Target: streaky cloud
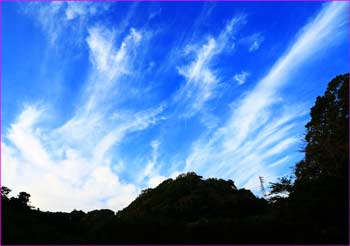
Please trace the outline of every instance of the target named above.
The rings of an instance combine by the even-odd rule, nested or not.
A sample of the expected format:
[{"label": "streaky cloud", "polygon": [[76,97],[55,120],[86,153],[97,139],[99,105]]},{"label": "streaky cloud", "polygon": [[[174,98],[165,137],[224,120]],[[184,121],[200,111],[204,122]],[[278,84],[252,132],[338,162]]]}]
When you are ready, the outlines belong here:
[{"label": "streaky cloud", "polygon": [[[254,189],[258,175],[265,175],[267,179],[272,180],[276,178],[273,170],[266,168],[270,165],[272,159],[277,157],[282,151],[292,148],[298,140],[293,135],[292,122],[305,113],[305,110],[297,110],[296,105],[290,105],[288,111],[284,110],[284,114],[277,114],[282,98],[279,94],[279,90],[293,78],[293,73],[313,55],[335,42],[344,32],[344,27],[346,23],[347,9],[347,3],[326,3],[315,18],[308,23],[302,29],[289,49],[278,60],[272,67],[265,77],[261,79],[251,91],[245,94],[240,100],[235,102],[230,116],[224,125],[208,137],[198,140],[193,146],[192,153],[187,157],[185,171],[193,170],[205,175],[215,175],[236,180],[239,185]],[[274,133],[273,138],[267,138],[268,132]],[[280,122],[284,123],[274,126],[274,122]],[[248,148],[247,143],[255,148]],[[263,147],[258,148],[261,143]],[[264,143],[265,139],[269,142]],[[257,134],[261,136],[256,138]]]},{"label": "streaky cloud", "polygon": [[233,35],[234,35],[236,26],[240,25],[245,22],[245,15],[239,15],[239,16],[232,18],[226,25],[217,37],[209,36],[206,42],[197,49],[193,48],[199,45],[195,44],[187,45],[184,50],[184,54],[191,54],[193,51],[195,59],[189,64],[178,67],[178,71],[186,80],[184,84],[175,95],[175,101],[186,106],[183,115],[185,117],[191,117],[200,111],[206,102],[213,98],[218,83],[220,82],[213,69],[213,59],[222,53],[226,50],[229,43],[232,47]]},{"label": "streaky cloud", "polygon": [[[114,168],[110,150],[118,144],[128,134],[133,132],[142,131],[164,119],[160,115],[166,107],[162,104],[146,110],[132,111],[122,110],[116,107],[116,101],[111,108],[109,92],[113,91],[118,92],[118,88],[121,77],[133,71],[133,61],[137,55],[138,44],[142,41],[142,34],[132,27],[116,49],[116,33],[101,26],[89,28],[89,35],[86,42],[89,49],[92,67],[84,89],[81,96],[81,100],[72,117],[59,126],[51,128],[37,122],[45,120],[44,114],[49,114],[50,112],[34,105],[25,106],[22,112],[11,126],[2,143],[6,147],[2,149],[2,155],[6,163],[4,168],[6,175],[2,174],[4,182],[16,191],[23,189],[30,191],[33,198],[33,205],[40,207],[41,209],[70,211],[78,207],[84,210],[89,210],[101,207],[107,207],[114,210],[124,207],[133,200],[141,189],[134,184],[126,183],[120,179]],[[118,118],[112,117],[116,112],[120,113]],[[64,204],[56,203],[64,200]]]}]

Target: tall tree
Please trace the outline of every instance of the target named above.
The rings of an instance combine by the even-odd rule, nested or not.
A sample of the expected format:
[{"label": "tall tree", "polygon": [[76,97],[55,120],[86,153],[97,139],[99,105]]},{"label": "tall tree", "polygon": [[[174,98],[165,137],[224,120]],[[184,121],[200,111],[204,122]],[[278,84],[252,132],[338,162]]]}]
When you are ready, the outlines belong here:
[{"label": "tall tree", "polygon": [[349,74],[345,74],[336,77],[330,82],[324,95],[317,98],[315,104],[311,110],[311,120],[306,124],[307,132],[305,138],[306,142],[305,153],[305,158],[296,165],[295,172],[296,179],[290,196],[291,200],[290,206],[294,207],[295,211],[293,213],[295,217],[303,218],[301,223],[310,223],[319,227],[317,234],[322,235],[329,241],[348,242],[348,205],[349,189],[348,185],[349,135]]},{"label": "tall tree", "polygon": [[345,74],[336,77],[330,82],[324,95],[317,97],[315,105],[311,108],[311,120],[306,124],[307,132],[305,138],[306,142],[305,155],[305,159],[297,164],[295,172],[297,181],[302,181],[311,180],[320,177],[329,177],[346,178],[348,173],[348,143],[349,133],[348,129],[349,125],[349,74]]}]

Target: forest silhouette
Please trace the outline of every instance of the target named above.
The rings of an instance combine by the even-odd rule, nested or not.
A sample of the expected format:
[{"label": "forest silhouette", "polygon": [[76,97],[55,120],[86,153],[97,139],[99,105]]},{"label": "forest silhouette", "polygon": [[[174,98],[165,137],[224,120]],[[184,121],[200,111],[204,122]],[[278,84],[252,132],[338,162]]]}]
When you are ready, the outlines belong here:
[{"label": "forest silhouette", "polygon": [[43,212],[30,205],[30,194],[22,192],[16,197],[10,197],[11,190],[6,187],[1,187],[2,223],[2,244],[155,244],[262,244],[349,244],[348,204],[349,192],[349,73],[335,77],[330,83],[324,95],[318,97],[310,113],[310,120],[306,125],[305,146],[303,150],[305,156],[295,167],[290,176],[280,178],[277,183],[270,183],[270,190],[268,198],[258,198],[250,190],[236,188],[234,181],[213,178],[205,179],[193,172],[182,174],[175,179],[167,179],[155,188],[144,190],[129,206],[118,212],[104,209],[87,212],[75,210],[69,213],[61,212]]}]

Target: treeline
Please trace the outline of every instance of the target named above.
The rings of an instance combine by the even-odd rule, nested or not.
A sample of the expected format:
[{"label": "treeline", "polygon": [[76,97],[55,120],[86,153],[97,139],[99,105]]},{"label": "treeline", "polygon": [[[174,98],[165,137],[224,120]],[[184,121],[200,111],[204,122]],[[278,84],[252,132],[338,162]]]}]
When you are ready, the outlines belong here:
[{"label": "treeline", "polygon": [[311,119],[306,126],[304,157],[297,165],[289,177],[281,177],[277,183],[271,183],[268,199],[258,198],[249,190],[237,188],[232,180],[226,180],[211,178],[206,180],[194,173],[181,174],[175,179],[167,179],[154,189],[146,189],[126,208],[116,213],[107,209],[91,211],[87,213],[75,210],[70,213],[53,212],[43,212],[30,206],[29,194],[22,192],[16,197],[9,197],[10,190],[3,186],[1,190],[2,212],[2,244],[96,244],[149,243],[204,244],[208,243],[253,244],[258,243],[279,244],[306,243],[321,244],[349,244],[348,208],[349,188],[349,156],[348,132],[349,124],[349,73],[335,78],[330,82],[324,95],[317,98],[310,115]]}]

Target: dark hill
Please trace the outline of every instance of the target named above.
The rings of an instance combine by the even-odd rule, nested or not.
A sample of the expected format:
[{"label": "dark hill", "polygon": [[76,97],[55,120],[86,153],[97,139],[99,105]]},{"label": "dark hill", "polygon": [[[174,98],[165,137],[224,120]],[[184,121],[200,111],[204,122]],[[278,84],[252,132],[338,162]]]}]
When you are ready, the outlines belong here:
[{"label": "dark hill", "polygon": [[[237,189],[233,181],[213,178],[205,179],[192,172],[179,175],[176,179],[167,179],[155,188],[145,190],[127,207],[116,214],[115,218],[107,223],[92,235],[90,234],[89,242],[110,243],[114,242],[127,243],[209,243],[242,243],[246,242],[257,243],[264,241],[269,242],[270,235],[266,234],[263,225],[266,221],[266,215],[269,210],[269,204],[265,199],[257,198],[251,191],[244,189]],[[252,233],[255,237],[249,237]]]},{"label": "dark hill", "polygon": [[[109,210],[97,210],[86,213],[74,210],[70,213],[59,213],[43,212],[31,209],[28,205],[30,196],[14,198],[9,199],[7,195],[2,197],[4,215],[5,235],[5,243],[88,243],[99,244],[130,243],[213,243],[246,242],[249,234],[253,233],[258,236],[269,206],[266,200],[255,197],[251,191],[244,189],[237,189],[233,181],[213,178],[204,179],[193,172],[179,175],[176,179],[168,179],[153,189],[146,189],[127,207],[116,214]],[[266,240],[261,237],[254,237],[247,241],[256,243]],[[40,231],[46,231],[40,238]],[[27,234],[27,228],[31,228]]]},{"label": "dark hill", "polygon": [[135,219],[146,222],[151,221],[157,222],[164,221],[173,221],[190,222],[215,220],[219,220],[227,218],[237,218],[247,216],[252,216],[263,213],[267,208],[267,202],[263,199],[256,198],[251,191],[244,189],[237,189],[233,181],[220,179],[210,178],[205,180],[201,177],[192,172],[180,175],[175,180],[171,179],[165,180],[157,188],[144,190],[139,197],[126,208],[117,214],[119,218]]}]

